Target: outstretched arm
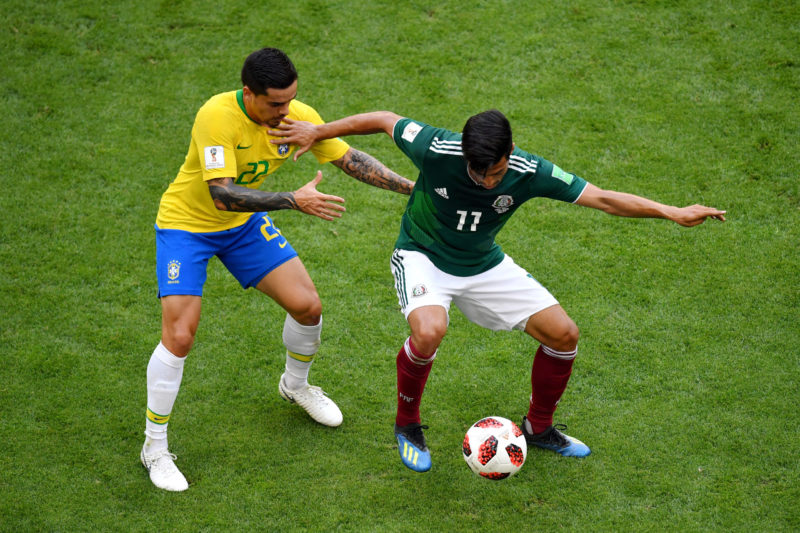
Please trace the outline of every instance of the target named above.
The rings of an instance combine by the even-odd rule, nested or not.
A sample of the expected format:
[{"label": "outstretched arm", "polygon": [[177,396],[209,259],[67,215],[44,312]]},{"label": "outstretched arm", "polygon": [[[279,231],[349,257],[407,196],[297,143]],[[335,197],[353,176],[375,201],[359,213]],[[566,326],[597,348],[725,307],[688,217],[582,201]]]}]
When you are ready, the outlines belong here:
[{"label": "outstretched arm", "polygon": [[394,124],[403,117],[392,112],[386,111],[378,111],[349,116],[332,122],[317,125],[307,122],[284,118],[276,130],[269,130],[268,134],[284,138],[269,141],[274,144],[282,144],[287,142],[295,144],[298,148],[294,155],[294,160],[307,151],[315,142],[323,140],[342,136],[371,134],[383,132],[392,137]]},{"label": "outstretched arm", "polygon": [[[281,138],[270,142],[277,144],[289,142],[298,147],[294,155],[294,160],[310,149],[314,143],[323,140],[342,136],[371,134],[383,132],[391,136],[396,122],[403,117],[389,111],[379,111],[350,116],[328,123],[316,125],[308,122],[284,118],[277,130],[270,130],[269,134]],[[369,154],[350,148],[343,157],[331,162],[350,176],[374,186],[410,195],[414,186],[413,182],[397,174]]]},{"label": "outstretched arm", "polygon": [[412,192],[415,183],[395,173],[374,157],[351,147],[343,157],[330,162],[346,173],[357,180],[374,186],[408,195]]},{"label": "outstretched arm", "polygon": [[209,191],[217,209],[224,211],[247,212],[270,211],[284,209],[293,209],[327,220],[331,220],[335,217],[340,217],[345,208],[338,203],[344,203],[344,199],[338,196],[328,195],[318,191],[316,187],[322,179],[322,172],[318,171],[315,178],[294,192],[272,192],[249,188],[234,184],[232,178],[216,178],[208,181]]},{"label": "outstretched arm", "polygon": [[588,183],[580,197],[576,202],[579,205],[594,208],[616,216],[647,218],[662,218],[670,220],[684,226],[689,227],[701,224],[708,218],[725,221],[725,211],[696,204],[682,208],[662,204],[636,195],[601,189]]}]

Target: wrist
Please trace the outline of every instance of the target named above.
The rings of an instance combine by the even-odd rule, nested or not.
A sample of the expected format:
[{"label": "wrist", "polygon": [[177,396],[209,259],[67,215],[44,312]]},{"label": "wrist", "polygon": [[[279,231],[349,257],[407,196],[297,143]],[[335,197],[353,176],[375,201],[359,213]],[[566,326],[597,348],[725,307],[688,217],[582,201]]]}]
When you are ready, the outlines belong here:
[{"label": "wrist", "polygon": [[680,217],[681,208],[674,206],[664,206],[663,210],[665,215],[662,217],[672,221],[678,222],[677,221]]}]

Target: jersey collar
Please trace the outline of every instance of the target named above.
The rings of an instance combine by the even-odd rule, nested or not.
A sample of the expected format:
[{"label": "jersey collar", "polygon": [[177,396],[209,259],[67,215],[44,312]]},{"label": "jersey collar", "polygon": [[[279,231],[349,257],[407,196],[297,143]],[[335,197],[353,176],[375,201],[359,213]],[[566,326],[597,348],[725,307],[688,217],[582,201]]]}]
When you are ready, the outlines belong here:
[{"label": "jersey collar", "polygon": [[252,119],[247,113],[243,98],[243,89],[238,89],[240,90],[236,91],[236,96],[237,102],[240,108],[247,118],[251,120],[252,122],[257,123],[257,122]]}]

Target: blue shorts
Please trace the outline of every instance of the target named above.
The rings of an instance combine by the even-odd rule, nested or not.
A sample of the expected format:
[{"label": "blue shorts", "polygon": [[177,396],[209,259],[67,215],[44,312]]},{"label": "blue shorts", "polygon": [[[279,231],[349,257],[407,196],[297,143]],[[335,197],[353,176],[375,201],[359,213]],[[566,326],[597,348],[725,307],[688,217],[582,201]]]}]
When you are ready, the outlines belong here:
[{"label": "blue shorts", "polygon": [[171,295],[202,295],[202,289],[207,277],[207,263],[215,254],[244,288],[255,286],[270,272],[288,260],[297,256],[296,252],[274,224],[266,212],[253,214],[243,226],[217,232],[200,233],[171,229],[161,229],[156,226],[156,264],[159,292],[159,297]]}]

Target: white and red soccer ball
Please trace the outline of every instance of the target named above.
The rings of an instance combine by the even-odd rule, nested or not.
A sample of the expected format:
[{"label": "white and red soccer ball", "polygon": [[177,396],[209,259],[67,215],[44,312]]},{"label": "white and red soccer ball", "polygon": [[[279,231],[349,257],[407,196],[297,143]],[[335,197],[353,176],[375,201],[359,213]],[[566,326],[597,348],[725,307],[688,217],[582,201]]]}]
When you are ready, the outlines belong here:
[{"label": "white and red soccer ball", "polygon": [[527,453],[527,446],[525,438],[520,428],[514,422],[502,417],[492,416],[481,419],[471,426],[466,433],[462,448],[464,459],[473,472],[483,477],[494,480],[504,479],[514,474],[523,466]]}]

